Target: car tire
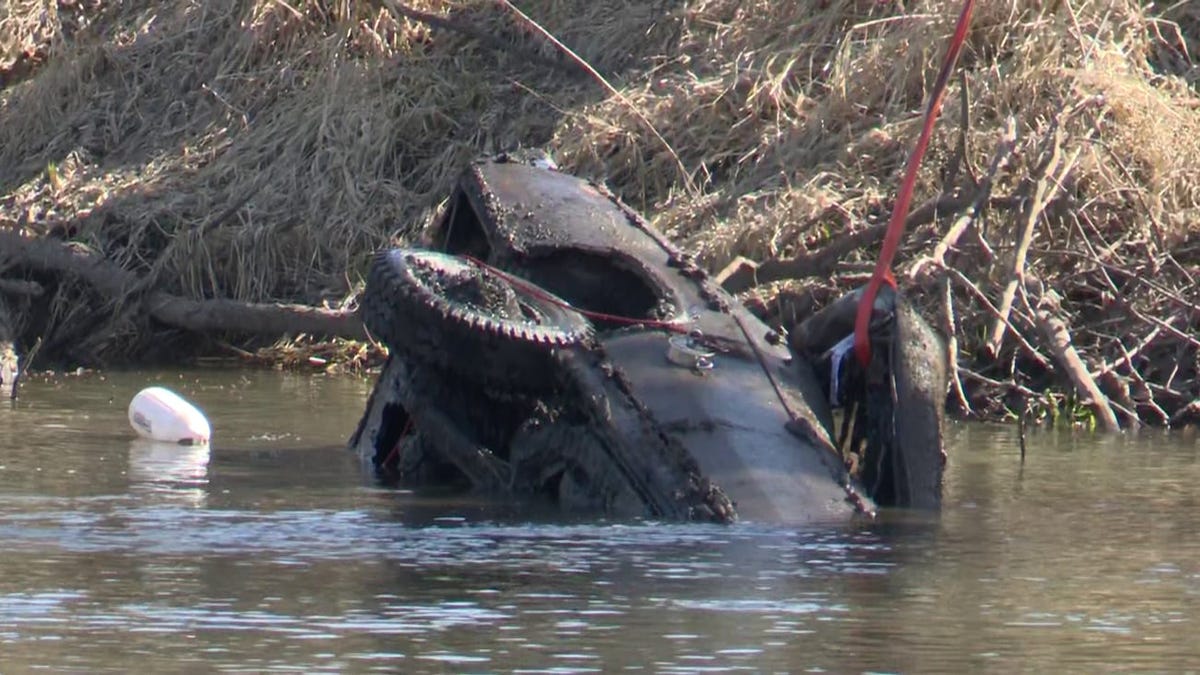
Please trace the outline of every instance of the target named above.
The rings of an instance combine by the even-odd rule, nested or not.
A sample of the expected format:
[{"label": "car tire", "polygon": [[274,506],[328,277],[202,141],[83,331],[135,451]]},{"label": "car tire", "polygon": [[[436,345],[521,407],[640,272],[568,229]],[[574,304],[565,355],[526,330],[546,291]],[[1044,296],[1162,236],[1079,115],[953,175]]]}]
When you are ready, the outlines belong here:
[{"label": "car tire", "polygon": [[368,331],[391,350],[413,360],[447,371],[498,393],[538,393],[557,388],[553,352],[589,343],[593,329],[588,321],[564,301],[530,283],[515,283],[491,268],[463,258],[429,250],[398,248],[381,252],[372,263],[361,305],[362,318]]}]

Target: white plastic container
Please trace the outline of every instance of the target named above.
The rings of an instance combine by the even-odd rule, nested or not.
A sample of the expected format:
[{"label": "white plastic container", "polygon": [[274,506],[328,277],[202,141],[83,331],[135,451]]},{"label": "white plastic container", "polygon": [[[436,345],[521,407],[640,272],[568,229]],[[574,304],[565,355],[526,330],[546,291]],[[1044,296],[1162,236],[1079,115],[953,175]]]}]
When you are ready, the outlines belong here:
[{"label": "white plastic container", "polygon": [[149,387],[139,392],[131,401],[128,412],[130,424],[138,435],[151,440],[194,445],[207,444],[211,436],[211,427],[203,412],[174,392],[162,387]]}]

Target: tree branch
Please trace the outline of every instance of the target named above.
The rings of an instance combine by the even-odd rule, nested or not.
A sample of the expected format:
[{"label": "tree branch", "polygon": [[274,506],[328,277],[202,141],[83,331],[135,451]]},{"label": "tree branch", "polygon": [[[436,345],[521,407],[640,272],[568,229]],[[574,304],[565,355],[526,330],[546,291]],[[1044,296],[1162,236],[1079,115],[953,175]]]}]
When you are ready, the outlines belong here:
[{"label": "tree branch", "polygon": [[248,303],[225,299],[197,300],[158,291],[148,291],[140,296],[130,293],[140,285],[139,276],[81,247],[53,240],[24,237],[11,231],[0,231],[0,249],[14,264],[41,271],[72,275],[90,285],[98,292],[115,300],[141,300],[141,309],[157,320],[170,325],[198,332],[219,331],[264,335],[305,334],[334,336],[362,340],[368,336],[356,312],[282,303]]}]

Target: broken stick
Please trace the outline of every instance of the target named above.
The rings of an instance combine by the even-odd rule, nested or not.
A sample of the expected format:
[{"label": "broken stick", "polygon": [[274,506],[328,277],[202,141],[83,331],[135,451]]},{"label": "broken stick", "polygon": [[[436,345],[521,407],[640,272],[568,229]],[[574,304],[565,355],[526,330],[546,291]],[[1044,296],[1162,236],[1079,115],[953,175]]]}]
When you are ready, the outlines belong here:
[{"label": "broken stick", "polygon": [[1007,318],[1012,309],[1018,289],[1023,287],[1027,257],[1033,238],[1035,225],[1052,197],[1073,167],[1082,148],[1076,148],[1058,176],[1053,175],[1060,164],[1064,133],[1059,126],[1055,131],[1049,155],[1042,163],[1041,172],[1034,185],[1033,194],[1021,216],[1024,222],[1013,257],[1011,275],[1002,292],[998,308],[1000,315],[994,323],[986,348],[992,358],[998,356],[1007,325]]},{"label": "broken stick", "polygon": [[1046,309],[1038,309],[1035,316],[1036,324],[1047,346],[1051,351],[1056,361],[1066,373],[1083,402],[1093,410],[1102,428],[1108,431],[1119,431],[1121,427],[1117,417],[1108,400],[1090,374],[1086,365],[1071,342],[1070,334],[1065,322]]}]

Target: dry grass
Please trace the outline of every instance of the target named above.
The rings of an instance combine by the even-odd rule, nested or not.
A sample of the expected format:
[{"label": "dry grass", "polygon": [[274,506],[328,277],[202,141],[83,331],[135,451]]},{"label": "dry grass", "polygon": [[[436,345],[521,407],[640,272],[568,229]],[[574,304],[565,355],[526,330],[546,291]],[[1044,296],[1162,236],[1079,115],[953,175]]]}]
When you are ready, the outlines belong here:
[{"label": "dry grass", "polygon": [[281,339],[270,345],[250,351],[231,345],[222,345],[228,355],[200,357],[200,363],[222,366],[234,365],[264,367],[282,370],[296,370],[329,374],[346,374],[377,375],[386,361],[388,351],[382,345],[339,338],[328,340],[302,335]]},{"label": "dry grass", "polygon": [[[559,56],[494,2],[421,0],[406,4],[492,34],[503,48],[398,16],[382,4],[344,0],[239,0],[135,2],[17,0],[0,8],[0,73],[20,62],[37,64],[0,91],[0,222],[81,240],[174,291],[196,296],[327,301],[352,295],[367,252],[422,226],[463,163],[477,153],[521,144],[551,146],[566,169],[600,178],[715,269],[738,254],[762,259],[814,251],[839,234],[884,219],[925,98],[959,7],[957,0],[780,2],[760,0],[526,2],[522,9],[603,72],[668,141],[699,188],[689,191],[672,157],[631,110],[566,65],[544,65]],[[1079,152],[1077,166],[1064,180],[1065,207],[1047,210],[1029,256],[1029,273],[1061,289],[1066,314],[1100,335],[1139,340],[1147,331],[1139,318],[1111,313],[1091,291],[1099,282],[1096,262],[1055,253],[1079,245],[1079,232],[1129,270],[1176,270],[1161,279],[1196,307],[1196,291],[1165,257],[1173,253],[1194,271],[1200,212],[1200,2],[1144,3],[1127,0],[983,0],[978,9],[961,66],[972,100],[965,158],[976,174],[985,169],[1006,117],[1016,118],[1020,150],[995,187],[998,194],[1015,194],[1035,162],[1046,130],[1059,111],[1094,99],[1067,122],[1063,153]],[[1004,280],[1004,263],[1020,229],[1016,212],[993,212],[982,224],[995,259],[965,244],[955,259],[988,294]],[[918,188],[917,201],[970,188],[961,176],[946,186],[942,174],[958,143],[960,82],[955,80]],[[986,311],[965,300],[960,319],[965,359],[975,358]],[[1132,304],[1151,314],[1179,310],[1179,305],[1131,282],[1123,285]],[[946,226],[943,221],[915,235],[906,262]],[[855,280],[851,277],[803,287],[821,298]],[[1102,337],[1083,338],[1087,346],[1101,350]],[[1194,315],[1177,327],[1195,331]]]}]

